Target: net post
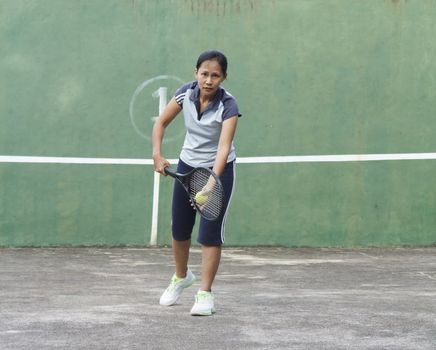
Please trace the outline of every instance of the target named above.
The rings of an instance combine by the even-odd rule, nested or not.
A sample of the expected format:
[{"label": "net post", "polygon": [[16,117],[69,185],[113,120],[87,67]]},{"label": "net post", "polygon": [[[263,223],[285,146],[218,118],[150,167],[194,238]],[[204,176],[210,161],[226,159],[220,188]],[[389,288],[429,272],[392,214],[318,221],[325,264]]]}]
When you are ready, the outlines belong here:
[{"label": "net post", "polygon": [[[160,174],[154,171],[153,199],[152,218],[151,231],[151,235],[149,244],[152,246],[156,246],[157,244],[158,216],[159,196],[160,178]],[[159,115],[162,113],[167,104],[167,87],[160,87],[152,93],[152,98],[159,98]]]},{"label": "net post", "polygon": [[160,178],[160,174],[154,171],[153,199],[152,218],[151,231],[151,235],[149,244],[152,246],[156,246],[157,244],[157,238],[158,220],[158,216],[159,196]]}]

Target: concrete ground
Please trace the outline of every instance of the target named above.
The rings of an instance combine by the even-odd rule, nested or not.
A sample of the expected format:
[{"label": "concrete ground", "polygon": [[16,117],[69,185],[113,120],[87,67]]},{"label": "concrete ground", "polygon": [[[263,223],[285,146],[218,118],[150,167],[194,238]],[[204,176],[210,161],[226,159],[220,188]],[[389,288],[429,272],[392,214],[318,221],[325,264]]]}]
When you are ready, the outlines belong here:
[{"label": "concrete ground", "polygon": [[[213,317],[192,317],[189,313],[198,284],[185,291],[178,305],[171,307],[160,307],[158,300],[173,272],[172,254],[170,248],[124,249],[59,248],[55,249],[0,249],[0,349],[214,349],[436,349],[436,248],[414,249],[371,249],[353,250],[262,248],[228,248],[224,250],[219,274],[214,287],[217,311]],[[192,251],[191,268],[199,277],[201,256],[197,247]]]}]

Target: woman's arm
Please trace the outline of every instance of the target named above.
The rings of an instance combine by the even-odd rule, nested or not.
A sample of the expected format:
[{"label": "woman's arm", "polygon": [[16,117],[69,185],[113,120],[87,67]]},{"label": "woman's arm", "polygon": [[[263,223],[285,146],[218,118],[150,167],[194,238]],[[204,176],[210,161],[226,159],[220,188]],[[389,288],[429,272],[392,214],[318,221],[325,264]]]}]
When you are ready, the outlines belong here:
[{"label": "woman's arm", "polygon": [[213,171],[219,176],[221,175],[225,168],[232,143],[235,134],[238,118],[238,116],[234,116],[227,119],[223,122],[218,147],[216,159],[214,164]]},{"label": "woman's arm", "polygon": [[166,175],[164,169],[171,164],[162,156],[161,149],[162,141],[165,133],[165,129],[174,119],[181,110],[182,109],[177,103],[174,97],[173,97],[165,108],[162,113],[156,121],[153,128],[152,137],[152,149],[153,147],[152,155],[154,163],[154,170],[162,175]]}]

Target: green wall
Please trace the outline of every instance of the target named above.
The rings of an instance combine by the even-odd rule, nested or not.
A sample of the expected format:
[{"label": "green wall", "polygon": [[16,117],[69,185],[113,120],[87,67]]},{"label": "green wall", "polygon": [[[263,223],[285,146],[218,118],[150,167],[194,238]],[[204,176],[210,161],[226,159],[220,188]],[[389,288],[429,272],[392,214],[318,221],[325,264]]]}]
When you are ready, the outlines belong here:
[{"label": "green wall", "polygon": [[[436,1],[372,0],[203,0],[1,0],[0,7],[0,155],[118,158],[150,158],[151,118],[158,114],[158,100],[151,95],[159,86],[167,86],[169,97],[181,82],[193,79],[193,69],[198,53],[207,48],[220,48],[228,55],[230,75],[224,85],[238,100],[242,113],[235,142],[240,157],[300,155],[435,152],[436,78]],[[239,164],[236,192],[227,224],[227,245],[347,246],[426,245],[436,244],[436,160],[410,160],[372,162],[338,163]],[[146,245],[150,239],[153,175],[151,166],[123,165],[0,164],[0,246],[87,245]],[[172,180],[161,179],[158,244],[170,244],[170,201]],[[179,120],[169,127],[164,148],[167,158],[176,158],[183,140],[183,124]],[[150,82],[163,74],[175,77]]]}]

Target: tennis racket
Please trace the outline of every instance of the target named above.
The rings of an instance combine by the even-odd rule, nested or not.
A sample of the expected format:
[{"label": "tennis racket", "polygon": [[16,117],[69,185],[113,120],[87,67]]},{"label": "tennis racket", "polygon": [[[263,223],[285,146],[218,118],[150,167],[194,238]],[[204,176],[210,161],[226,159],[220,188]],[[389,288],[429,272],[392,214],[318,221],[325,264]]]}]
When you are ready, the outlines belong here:
[{"label": "tennis racket", "polygon": [[175,173],[171,168],[167,167],[165,170],[166,174],[176,179],[183,186],[189,197],[191,202],[195,208],[204,219],[212,221],[216,220],[220,215],[223,208],[224,192],[222,184],[217,175],[210,169],[202,167],[195,168],[186,174]]}]

